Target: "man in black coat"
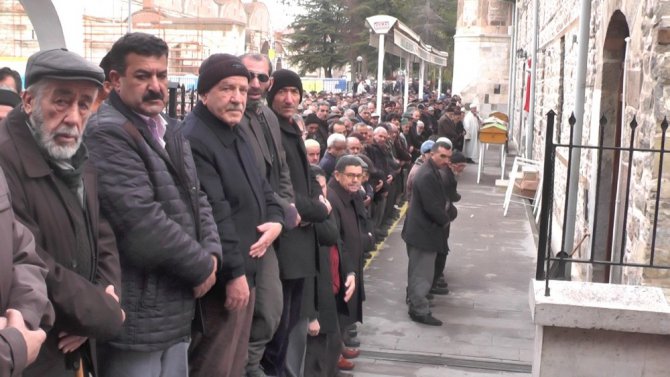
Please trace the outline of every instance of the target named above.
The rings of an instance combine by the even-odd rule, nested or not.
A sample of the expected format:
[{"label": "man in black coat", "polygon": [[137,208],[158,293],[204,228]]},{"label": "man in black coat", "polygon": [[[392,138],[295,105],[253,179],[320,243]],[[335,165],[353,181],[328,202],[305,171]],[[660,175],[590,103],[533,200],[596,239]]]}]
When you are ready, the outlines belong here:
[{"label": "man in black coat", "polygon": [[433,145],[431,158],[420,167],[414,179],[411,200],[402,236],[406,243],[409,257],[408,276],[409,314],[413,321],[434,326],[439,326],[443,323],[431,315],[427,295],[431,288],[434,275],[435,261],[437,253],[447,248],[444,227],[448,225],[450,221],[447,211],[450,202],[439,171],[448,165],[452,153],[450,145],[439,140]]},{"label": "man in black coat", "polygon": [[254,287],[257,265],[282,230],[283,212],[271,188],[256,166],[256,162],[250,147],[238,125],[244,113],[249,79],[249,73],[238,57],[226,54],[214,54],[204,61],[199,69],[198,92],[201,99],[193,110],[184,120],[182,132],[189,139],[201,185],[207,195],[212,208],[222,246],[222,266],[215,287],[201,299],[206,332],[194,334],[189,360],[191,376],[242,376],[246,367],[247,349],[254,307]]},{"label": "man in black coat", "polygon": [[[267,56],[253,53],[249,53],[240,57],[242,62],[249,71],[250,75],[245,114],[239,125],[252,149],[256,158],[256,163],[262,175],[265,176],[284,212],[285,224],[284,232],[299,225],[300,219],[296,209],[292,183],[284,149],[281,140],[279,122],[274,112],[263,102],[272,83],[270,76],[272,72],[271,62]],[[259,261],[257,267],[254,311],[250,334],[246,372],[248,377],[264,376],[259,366],[266,345],[272,338],[280,322],[283,306],[279,267],[275,247],[271,246]]]},{"label": "man in black coat", "polygon": [[318,242],[313,224],[326,220],[331,208],[327,200],[322,196],[318,184],[310,173],[301,129],[295,124],[293,118],[302,99],[303,90],[300,78],[296,73],[288,70],[279,70],[273,73],[274,84],[268,93],[268,102],[279,119],[282,139],[295,196],[295,204],[302,221],[298,227],[283,233],[279,239],[278,254],[283,295],[283,310],[280,324],[271,342],[267,346],[261,364],[266,373],[282,377],[284,373],[289,334],[300,318],[304,279],[315,279],[317,271]]}]

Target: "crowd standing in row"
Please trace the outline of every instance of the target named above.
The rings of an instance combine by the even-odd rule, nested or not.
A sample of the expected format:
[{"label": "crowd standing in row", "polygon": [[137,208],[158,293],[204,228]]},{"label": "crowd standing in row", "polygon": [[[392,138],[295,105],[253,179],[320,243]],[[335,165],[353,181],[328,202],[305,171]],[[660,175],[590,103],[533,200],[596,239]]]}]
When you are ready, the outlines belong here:
[{"label": "crowd standing in row", "polygon": [[162,39],[144,33],[129,33],[115,42],[99,67],[64,49],[41,51],[28,58],[23,91],[20,78],[11,70],[0,70],[0,149],[0,233],[3,238],[0,289],[0,376],[273,376],[337,376],[354,367],[350,359],[359,355],[356,324],[363,321],[363,263],[400,215],[401,205],[410,201],[403,231],[409,255],[407,301],[411,320],[428,325],[441,325],[429,311],[432,295],[449,293],[444,277],[450,224],[456,217],[456,177],[476,156],[479,118],[473,105],[464,125],[458,96],[414,101],[404,112],[393,98],[384,98],[384,109],[376,109],[371,96],[305,93],[299,75],[287,69],[274,71],[267,56],[215,54],[203,61],[199,69],[198,103],[181,122],[164,115],[167,100],[168,46]]}]

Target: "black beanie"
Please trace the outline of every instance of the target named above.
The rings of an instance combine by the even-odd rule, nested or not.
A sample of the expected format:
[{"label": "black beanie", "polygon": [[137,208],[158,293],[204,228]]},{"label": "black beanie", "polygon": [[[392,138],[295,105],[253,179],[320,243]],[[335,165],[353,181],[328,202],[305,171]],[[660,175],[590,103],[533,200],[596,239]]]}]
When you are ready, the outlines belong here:
[{"label": "black beanie", "polygon": [[197,87],[198,94],[205,94],[221,80],[228,77],[235,76],[240,76],[249,78],[249,73],[247,69],[238,57],[228,54],[218,53],[210,56],[203,61],[199,69],[199,75]]},{"label": "black beanie", "polygon": [[322,121],[321,119],[316,116],[317,115],[313,113],[309,113],[304,122],[305,124],[306,125],[307,125],[315,123],[315,124],[320,125]]},{"label": "black beanie", "polygon": [[297,87],[300,93],[300,98],[299,102],[302,102],[303,90],[302,83],[300,77],[295,72],[285,69],[281,69],[276,71],[272,75],[273,79],[273,83],[270,89],[267,94],[267,102],[270,107],[272,106],[273,100],[276,93],[281,89],[287,87]]}]

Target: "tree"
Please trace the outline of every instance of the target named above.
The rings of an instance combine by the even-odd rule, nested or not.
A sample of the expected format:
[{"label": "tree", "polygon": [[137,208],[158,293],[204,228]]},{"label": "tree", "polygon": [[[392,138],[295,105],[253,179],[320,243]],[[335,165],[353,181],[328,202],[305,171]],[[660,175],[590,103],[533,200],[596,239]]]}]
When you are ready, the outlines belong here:
[{"label": "tree", "polygon": [[326,77],[332,77],[332,69],[344,66],[348,62],[346,50],[347,46],[343,37],[343,31],[348,23],[343,6],[336,1],[320,0],[306,0],[303,5],[309,12],[305,15],[299,15],[291,25],[295,32],[289,36],[288,49],[294,53],[289,58],[290,62],[299,66],[300,75],[304,75],[306,72],[324,69]]}]

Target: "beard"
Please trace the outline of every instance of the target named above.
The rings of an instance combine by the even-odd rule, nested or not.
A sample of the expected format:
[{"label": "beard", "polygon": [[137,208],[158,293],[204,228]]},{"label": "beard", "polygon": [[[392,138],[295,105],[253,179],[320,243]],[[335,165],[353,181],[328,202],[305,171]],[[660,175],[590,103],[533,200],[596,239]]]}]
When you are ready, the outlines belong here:
[{"label": "beard", "polygon": [[[69,160],[77,152],[81,145],[82,140],[82,136],[77,129],[69,126],[65,124],[61,124],[50,132],[45,129],[43,116],[41,107],[37,104],[29,117],[33,135],[39,147],[46,152],[49,157],[55,160]],[[56,135],[67,135],[75,138],[75,143],[70,145],[59,145],[55,140]]]},{"label": "beard", "polygon": [[266,97],[267,92],[262,90],[263,89],[254,90],[254,88],[249,88],[249,90],[248,94],[260,94],[260,98],[256,100],[253,100],[248,97],[247,98],[246,108],[252,110],[256,111],[264,102]]}]

